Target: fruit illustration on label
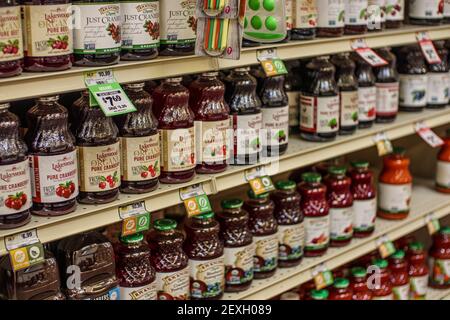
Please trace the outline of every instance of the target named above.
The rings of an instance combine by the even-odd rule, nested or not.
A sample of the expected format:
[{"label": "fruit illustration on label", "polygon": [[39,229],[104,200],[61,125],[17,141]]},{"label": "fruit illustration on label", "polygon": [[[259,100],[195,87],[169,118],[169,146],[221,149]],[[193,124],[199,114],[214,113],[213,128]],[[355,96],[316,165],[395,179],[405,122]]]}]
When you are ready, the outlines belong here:
[{"label": "fruit illustration on label", "polygon": [[114,23],[110,23],[107,28],[106,30],[108,31],[108,35],[110,35],[115,42],[116,43],[120,43],[121,41],[121,31],[120,26],[117,25],[117,27]]},{"label": "fruit illustration on label", "polygon": [[196,35],[197,27],[197,20],[194,16],[190,16],[187,22],[188,22],[189,27],[193,30]]},{"label": "fruit illustration on label", "polygon": [[328,125],[331,129],[335,129],[338,125],[337,120],[338,119],[334,118],[330,120],[328,124]]},{"label": "fruit illustration on label", "polygon": [[317,245],[324,243],[326,243],[328,241],[328,237],[326,235],[322,233],[319,237],[314,238],[311,242],[314,244],[319,244]]},{"label": "fruit illustration on label", "polygon": [[353,229],[353,227],[354,226],[350,225],[348,226],[344,229],[344,233],[347,234],[348,234],[352,233]]},{"label": "fruit illustration on label", "polygon": [[76,188],[74,183],[72,181],[68,181],[65,183],[59,184],[59,185],[56,190],[56,192],[57,196],[62,197],[68,199],[74,193]]},{"label": "fruit illustration on label", "polygon": [[358,112],[354,112],[352,115],[352,120],[355,122],[359,121],[358,120]]},{"label": "fruit illustration on label", "polygon": [[376,108],[374,107],[372,108],[368,111],[367,116],[368,118],[372,118],[376,116]]},{"label": "fruit illustration on label", "polygon": [[147,33],[151,36],[152,40],[155,40],[159,38],[160,32],[160,26],[158,22],[153,23],[152,21],[148,20],[147,20],[143,26],[144,29],[146,33]]},{"label": "fruit illustration on label", "polygon": [[444,0],[441,0],[439,3],[438,12],[439,14],[443,14],[444,12]]},{"label": "fruit illustration on label", "polygon": [[424,99],[426,94],[426,91],[424,90],[416,90],[412,92],[413,100],[414,101],[420,101]]},{"label": "fruit illustration on label", "polygon": [[250,144],[253,150],[259,150],[260,146],[260,140],[261,139],[257,138],[253,140]]},{"label": "fruit illustration on label", "polygon": [[283,130],[281,130],[277,132],[276,137],[276,138],[280,144],[284,142],[286,142],[287,136],[285,131]]},{"label": "fruit illustration on label", "polygon": [[108,184],[110,189],[116,188],[115,187],[116,185],[119,180],[118,173],[116,170],[113,175],[108,175],[107,177],[101,176],[99,178],[100,181],[98,186],[99,186],[100,189],[105,189]]},{"label": "fruit illustration on label", "polygon": [[20,208],[25,205],[27,201],[27,197],[25,193],[21,192],[20,192],[13,195],[8,195],[8,197],[5,201],[5,206],[8,208],[16,210],[22,209]]},{"label": "fruit illustration on label", "polygon": [[338,18],[338,22],[344,22],[345,20],[345,10],[342,10],[339,14]]},{"label": "fruit illustration on label", "polygon": [[2,51],[4,55],[9,54],[17,54],[19,50],[19,40],[17,39],[13,40],[9,40],[5,43],[6,42],[0,42],[0,51]]},{"label": "fruit illustration on label", "polygon": [[68,46],[69,41],[69,37],[66,35],[62,36],[57,36],[57,39],[51,38],[47,41],[48,46],[56,50],[66,50]]}]

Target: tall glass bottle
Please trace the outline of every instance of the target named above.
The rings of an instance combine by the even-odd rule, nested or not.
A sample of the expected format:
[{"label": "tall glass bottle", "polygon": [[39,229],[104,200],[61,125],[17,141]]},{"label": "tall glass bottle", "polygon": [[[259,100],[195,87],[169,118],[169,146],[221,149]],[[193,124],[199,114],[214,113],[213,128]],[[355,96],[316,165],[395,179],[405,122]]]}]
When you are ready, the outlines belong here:
[{"label": "tall glass bottle", "polygon": [[368,0],[345,0],[345,25],[344,34],[363,34],[367,32],[368,28],[368,18],[367,14]]},{"label": "tall glass bottle", "polygon": [[400,28],[403,24],[405,13],[405,0],[386,0],[386,28]]},{"label": "tall glass bottle", "polygon": [[448,105],[450,98],[450,77],[449,52],[445,46],[445,41],[435,41],[434,44],[439,55],[441,59],[441,63],[435,64],[428,64],[428,78],[427,97],[428,101],[427,106],[428,108],[437,109],[445,108],[446,105]]},{"label": "tall glass bottle", "polygon": [[375,122],[376,116],[377,94],[376,79],[373,69],[370,65],[361,58],[355,56],[356,64],[356,75],[358,82],[358,114],[359,128],[368,128],[372,127],[374,122]]},{"label": "tall glass bottle", "polygon": [[15,76],[22,72],[22,68],[24,53],[23,55],[24,46],[22,36],[23,32],[22,28],[20,6],[16,0],[2,0],[0,3],[0,18],[3,22],[2,32],[0,34],[0,78]]},{"label": "tall glass bottle", "polygon": [[300,110],[299,109],[299,100],[301,88],[301,78],[300,61],[295,61],[297,63],[287,64],[288,72],[286,79],[284,88],[286,93],[288,97],[289,111],[289,129],[290,133],[298,133],[299,131]]}]

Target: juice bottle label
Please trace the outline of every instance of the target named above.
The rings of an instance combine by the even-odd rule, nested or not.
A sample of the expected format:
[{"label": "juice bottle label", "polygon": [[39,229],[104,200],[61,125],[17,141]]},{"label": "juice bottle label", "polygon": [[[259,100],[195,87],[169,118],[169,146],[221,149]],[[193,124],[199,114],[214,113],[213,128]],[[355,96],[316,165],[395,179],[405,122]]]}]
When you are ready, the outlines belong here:
[{"label": "juice bottle label", "polygon": [[246,283],[253,279],[253,269],[254,263],[253,258],[255,251],[255,246],[252,242],[252,244],[242,247],[234,248],[230,248],[226,247],[224,250],[225,266],[225,280],[227,285],[238,285]]},{"label": "juice bottle label", "polygon": [[119,287],[115,287],[100,295],[92,297],[85,298],[84,300],[120,300],[121,296],[120,295],[120,289]]},{"label": "juice bottle label", "polygon": [[31,181],[28,160],[25,160],[18,163],[7,165],[0,165],[0,216],[14,214],[24,211],[30,208],[32,204],[31,197],[32,196],[31,189]]},{"label": "juice bottle label", "polygon": [[120,286],[120,300],[157,300],[157,295],[156,286],[155,282],[153,282],[149,284],[144,286],[138,287],[124,287]]},{"label": "juice bottle label", "polygon": [[145,49],[159,47],[159,1],[155,0],[139,1],[128,0],[123,0],[120,2],[120,6],[122,17],[122,49]]},{"label": "juice bottle label", "polygon": [[[367,12],[368,12],[369,30],[372,25],[372,30],[373,29],[380,29],[382,25],[378,26],[378,24],[384,23],[386,20],[385,8],[386,4],[386,0],[369,0],[368,3],[369,4]],[[375,28],[373,28],[374,25]]]},{"label": "juice bottle label", "polygon": [[278,260],[278,236],[276,232],[275,234],[267,236],[254,236],[253,238],[256,248],[254,258],[254,272],[267,272],[276,269]]},{"label": "juice bottle label", "polygon": [[197,163],[207,162],[208,163],[212,163],[224,161],[228,158],[228,154],[230,137],[228,136],[230,127],[230,119],[225,120],[215,121],[195,121],[194,125],[195,127],[195,135],[198,140],[196,144],[196,149]]},{"label": "juice bottle label", "polygon": [[299,121],[300,117],[299,112],[299,100],[300,92],[296,91],[292,91],[290,92],[286,92],[287,96],[288,96],[289,108],[289,126],[292,127],[298,128],[299,126]]},{"label": "juice bottle label", "polygon": [[385,212],[393,214],[407,213],[410,209],[410,204],[412,192],[412,184],[402,184],[398,185],[383,183],[379,183],[379,200],[378,207]]},{"label": "juice bottle label", "polygon": [[386,20],[391,21],[403,21],[404,19],[405,5],[405,0],[387,0],[386,3]]},{"label": "juice bottle label", "polygon": [[276,146],[283,145],[288,143],[289,129],[289,106],[283,106],[285,107],[269,108],[262,108],[262,128],[263,126],[262,144],[265,146]]},{"label": "juice bottle label", "polygon": [[330,226],[330,218],[327,214],[327,216],[314,218],[310,217],[305,217],[304,221],[305,237],[305,250],[319,250],[327,247],[329,242]]},{"label": "juice bottle label", "polygon": [[287,30],[291,30],[293,27],[293,7],[295,0],[286,0],[285,3],[286,11],[285,9],[286,24],[286,28]]},{"label": "juice bottle label", "polygon": [[54,5],[24,5],[23,10],[24,40],[25,51],[27,56],[38,57],[44,57],[66,55],[71,54],[73,50],[73,41],[72,30],[68,27],[71,20],[71,13],[70,4],[56,4]]},{"label": "juice bottle label", "polygon": [[224,261],[224,256],[215,259],[202,261],[198,260],[189,259],[189,263],[191,283],[191,297],[200,299],[203,298],[209,298],[218,296],[224,291],[224,276],[225,272]]},{"label": "juice bottle label", "polygon": [[23,51],[22,28],[21,19],[20,6],[12,6],[0,8],[0,62],[3,62],[15,60],[23,58]]},{"label": "juice bottle label", "polygon": [[158,298],[158,300],[188,300],[190,292],[189,273],[189,266],[181,270],[173,272],[156,272],[156,283]]},{"label": "juice bottle label", "polygon": [[410,299],[416,300],[419,299],[424,299],[426,296],[428,289],[428,281],[429,277],[427,273],[426,275],[415,277],[410,277],[410,291],[409,293]]},{"label": "juice bottle label", "polygon": [[353,203],[354,216],[353,225],[354,231],[361,232],[367,231],[372,229],[375,225],[377,206],[377,202],[376,198],[368,200],[355,200]]},{"label": "juice bottle label", "polygon": [[233,154],[236,155],[246,155],[253,156],[261,152],[262,148],[260,137],[260,131],[262,127],[262,113],[256,113],[258,114],[246,115],[233,115],[233,125],[234,133]]},{"label": "juice bottle label", "polygon": [[353,207],[348,207],[346,208],[330,208],[329,214],[330,216],[330,239],[340,241],[351,239],[353,234]]},{"label": "juice bottle label", "polygon": [[304,233],[304,223],[293,225],[279,225],[278,228],[279,254],[279,260],[286,261],[293,260],[297,260],[303,256]]},{"label": "juice bottle label", "polygon": [[427,90],[428,104],[433,105],[438,105],[447,104],[450,98],[450,91],[449,87],[450,81],[450,73],[428,73],[428,83]]},{"label": "juice bottle label", "polygon": [[431,274],[430,281],[431,281],[436,284],[441,285],[450,285],[450,259],[440,259],[430,258]]},{"label": "juice bottle label", "polygon": [[368,0],[347,0],[345,4],[346,4],[345,9],[345,25],[367,25],[367,14]]},{"label": "juice bottle label", "polygon": [[442,161],[438,161],[437,164],[436,182],[439,187],[450,189],[450,162]]},{"label": "juice bottle label", "polygon": [[384,296],[373,296],[372,300],[394,300],[394,296],[391,292],[391,294]]},{"label": "juice bottle label", "polygon": [[119,52],[121,44],[121,18],[120,5],[113,3],[101,5],[89,3],[83,3],[74,5],[74,23],[75,27],[74,32],[74,52],[77,54],[103,54]]},{"label": "juice bottle label", "polygon": [[407,284],[400,286],[394,286],[392,289],[393,294],[394,296],[394,300],[409,300],[410,289],[410,285],[408,282]]},{"label": "juice bottle label", "polygon": [[377,93],[377,97],[376,114],[382,116],[389,116],[396,115],[398,111],[399,93],[399,85],[398,81],[393,83],[376,83]]},{"label": "juice bottle label", "polygon": [[446,18],[450,17],[450,0],[444,0],[444,10],[443,14]]},{"label": "juice bottle label", "polygon": [[409,15],[411,18],[422,19],[441,19],[443,16],[443,9],[441,6],[442,0],[414,0],[409,2]]},{"label": "juice bottle label", "polygon": [[294,21],[295,28],[302,29],[306,29],[315,28],[317,25],[317,9],[316,5],[315,0],[296,0],[295,5],[295,23]]},{"label": "juice bottle label", "polygon": [[359,109],[358,100],[358,91],[353,91],[349,92],[341,92],[340,96],[341,116],[340,122],[341,126],[354,126],[358,124],[358,113]]},{"label": "juice bottle label", "polygon": [[400,89],[399,93],[400,99],[400,105],[405,106],[418,107],[422,107],[426,106],[427,102],[427,93],[428,79],[427,75],[406,75],[402,74],[400,77]]},{"label": "juice bottle label", "polygon": [[160,29],[161,37],[161,44],[177,44],[192,43],[196,41],[196,32],[197,20],[195,16],[195,12],[196,0],[165,0],[160,2],[161,8],[160,12],[161,30]]},{"label": "juice bottle label", "polygon": [[135,137],[131,138],[125,137],[120,138],[121,159],[122,163],[121,167],[122,171],[122,180],[129,181],[142,181],[157,178],[160,174],[160,157],[159,134],[143,137]]},{"label": "juice bottle label", "polygon": [[193,169],[195,166],[196,161],[195,156],[195,133],[194,126],[186,129],[181,129],[167,130],[165,129],[159,130],[160,134],[161,156],[161,166],[164,171],[183,171]]},{"label": "juice bottle label", "polygon": [[344,27],[345,21],[345,7],[344,0],[317,0],[318,13],[317,26],[320,28],[339,28]]},{"label": "juice bottle label", "polygon": [[119,142],[114,144],[105,146],[87,147],[78,147],[79,156],[80,184],[80,191],[87,192],[99,192],[114,189],[120,186],[120,155]]},{"label": "juice bottle label", "polygon": [[358,116],[359,120],[364,122],[371,121],[375,120],[376,116],[377,94],[377,89],[374,85],[373,87],[359,87],[358,92],[358,112],[359,112]]},{"label": "juice bottle label", "polygon": [[339,128],[339,117],[340,101],[339,96],[325,97],[315,97],[302,95],[300,98],[300,114],[301,112],[300,121],[301,130],[314,133],[328,133],[337,132]]},{"label": "juice bottle label", "polygon": [[77,155],[76,149],[74,151],[65,154],[50,156],[30,156],[30,162],[32,185],[33,201],[39,203],[54,203],[61,202],[76,198],[78,194],[78,178]]}]

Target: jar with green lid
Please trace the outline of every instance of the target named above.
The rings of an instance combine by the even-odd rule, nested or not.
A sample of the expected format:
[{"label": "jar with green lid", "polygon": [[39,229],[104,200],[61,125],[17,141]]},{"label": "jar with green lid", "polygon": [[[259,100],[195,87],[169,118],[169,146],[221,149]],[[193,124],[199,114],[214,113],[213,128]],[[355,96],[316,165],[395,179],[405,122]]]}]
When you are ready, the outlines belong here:
[{"label": "jar with green lid", "polygon": [[401,250],[397,250],[394,254],[389,257],[389,268],[391,281],[393,288],[394,300],[409,300],[410,292],[410,281],[408,271],[408,263],[405,257],[405,251]]},{"label": "jar with green lid", "polygon": [[373,279],[369,284],[369,288],[372,288],[373,300],[393,300],[394,298],[392,289],[392,285],[390,277],[390,273],[388,269],[388,261],[384,259],[376,259],[374,263],[375,271],[378,276]]},{"label": "jar with green lid", "polygon": [[450,288],[450,226],[446,226],[441,228],[441,230],[433,235],[433,243],[429,251],[430,261],[430,286],[434,288],[443,289]]},{"label": "jar with green lid", "polygon": [[329,291],[325,289],[319,290],[314,289],[314,290],[311,291],[310,296],[312,300],[327,300],[329,296]]},{"label": "jar with green lid", "polygon": [[367,272],[365,268],[361,267],[355,267],[351,269],[351,280],[350,285],[353,293],[352,300],[372,300],[372,291],[368,288],[367,277]]},{"label": "jar with green lid", "polygon": [[408,263],[408,271],[410,286],[409,298],[412,300],[422,300],[426,299],[427,294],[428,290],[429,274],[429,269],[427,263],[427,256],[422,243],[418,242],[413,242],[409,244],[406,254],[406,259]]},{"label": "jar with green lid", "polygon": [[345,278],[336,278],[332,287],[330,291],[329,298],[329,300],[352,300],[352,295],[353,295],[349,280]]}]

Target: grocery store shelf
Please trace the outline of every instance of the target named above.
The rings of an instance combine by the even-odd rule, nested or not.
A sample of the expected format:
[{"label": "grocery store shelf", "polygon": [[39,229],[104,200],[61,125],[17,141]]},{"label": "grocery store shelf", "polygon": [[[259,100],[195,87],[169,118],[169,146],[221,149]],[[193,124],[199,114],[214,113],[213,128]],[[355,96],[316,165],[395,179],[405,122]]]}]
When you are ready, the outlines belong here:
[{"label": "grocery store shelf", "polygon": [[445,300],[450,300],[450,289],[446,289],[448,290],[432,290],[434,291],[438,291],[438,292],[437,296],[441,298],[438,299]]},{"label": "grocery store shelf", "polygon": [[450,300],[450,289],[435,289],[429,288],[428,291],[427,296],[427,300]]},{"label": "grocery store shelf", "polygon": [[17,100],[51,94],[81,90],[85,88],[83,80],[83,72],[88,71],[106,69],[113,69],[117,80],[122,83],[164,78],[186,74],[190,74],[249,65],[258,63],[255,52],[260,49],[276,47],[278,56],[285,60],[350,51],[350,40],[364,37],[369,47],[375,48],[385,46],[397,46],[415,42],[415,36],[416,32],[428,31],[432,40],[450,38],[450,25],[432,27],[427,26],[405,26],[401,29],[391,30],[386,30],[382,32],[372,32],[362,36],[347,36],[336,38],[327,38],[308,41],[298,41],[281,44],[263,46],[256,48],[248,48],[243,50],[241,57],[239,61],[204,57],[191,56],[183,57],[161,57],[154,60],[135,62],[122,62],[113,66],[89,68],[74,67],[67,71],[43,73],[26,73],[16,77],[0,79],[0,102]]}]

